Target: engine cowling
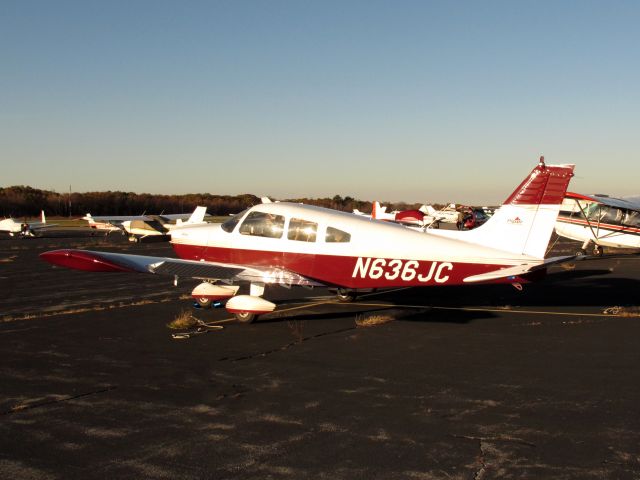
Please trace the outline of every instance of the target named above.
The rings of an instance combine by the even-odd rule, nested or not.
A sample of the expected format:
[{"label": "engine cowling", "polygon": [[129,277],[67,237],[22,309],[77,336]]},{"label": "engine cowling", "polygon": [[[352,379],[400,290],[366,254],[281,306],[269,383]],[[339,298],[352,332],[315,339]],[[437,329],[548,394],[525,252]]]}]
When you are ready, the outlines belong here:
[{"label": "engine cowling", "polygon": [[225,300],[232,297],[237,293],[239,286],[225,286],[215,285],[208,282],[202,282],[193,289],[191,296],[198,301],[204,299],[212,301]]},{"label": "engine cowling", "polygon": [[263,314],[271,312],[275,309],[276,305],[260,297],[248,295],[238,295],[233,297],[227,302],[226,307],[227,311],[235,314],[240,313]]}]

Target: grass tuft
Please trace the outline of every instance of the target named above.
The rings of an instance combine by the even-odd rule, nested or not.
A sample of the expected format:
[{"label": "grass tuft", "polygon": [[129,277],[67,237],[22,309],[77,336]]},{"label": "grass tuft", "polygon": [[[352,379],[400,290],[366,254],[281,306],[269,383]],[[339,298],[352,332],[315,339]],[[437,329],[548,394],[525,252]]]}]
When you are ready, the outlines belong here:
[{"label": "grass tuft", "polygon": [[636,307],[612,306],[614,307],[609,307],[603,310],[604,315],[611,315],[621,317],[628,317],[626,318],[635,317],[640,317],[640,308]]},{"label": "grass tuft", "polygon": [[172,321],[167,324],[167,327],[173,329],[184,329],[191,328],[197,325],[197,321],[192,315],[190,311],[184,308]]},{"label": "grass tuft", "polygon": [[395,320],[395,318],[390,315],[379,315],[367,316],[357,315],[355,321],[356,325],[359,327],[371,327],[381,325]]}]

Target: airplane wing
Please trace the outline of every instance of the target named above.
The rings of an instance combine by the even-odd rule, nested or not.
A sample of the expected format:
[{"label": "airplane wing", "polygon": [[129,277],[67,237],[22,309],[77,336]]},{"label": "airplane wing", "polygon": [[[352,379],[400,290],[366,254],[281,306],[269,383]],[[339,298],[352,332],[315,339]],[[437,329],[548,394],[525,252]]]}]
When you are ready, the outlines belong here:
[{"label": "airplane wing", "polygon": [[183,213],[181,214],[161,214],[157,216],[167,221],[188,220],[192,213]]},{"label": "airplane wing", "polygon": [[114,225],[118,225],[125,221],[140,220],[150,220],[150,216],[146,215],[120,216],[91,216],[88,214],[81,219],[89,221],[92,220],[100,222],[110,223]]},{"label": "airplane wing", "polygon": [[82,270],[98,272],[124,272],[147,273],[208,280],[237,281],[249,281],[288,286],[296,285],[303,286],[323,286],[323,284],[284,269],[265,267],[254,267],[216,262],[185,260],[167,257],[159,257],[70,249],[64,249],[45,252],[40,255],[43,259],[55,265]]},{"label": "airplane wing", "polygon": [[543,262],[539,263],[533,263],[523,264],[496,270],[489,272],[464,278],[462,282],[469,283],[474,283],[505,278],[521,276],[531,272],[545,268],[551,265],[584,258],[585,257],[565,256],[555,257],[547,259]]},{"label": "airplane wing", "polygon": [[584,201],[595,202],[604,205],[616,208],[640,211],[640,203],[628,200],[611,197],[604,195],[587,195],[570,192],[566,192],[565,198],[572,199],[578,201],[582,200]]}]

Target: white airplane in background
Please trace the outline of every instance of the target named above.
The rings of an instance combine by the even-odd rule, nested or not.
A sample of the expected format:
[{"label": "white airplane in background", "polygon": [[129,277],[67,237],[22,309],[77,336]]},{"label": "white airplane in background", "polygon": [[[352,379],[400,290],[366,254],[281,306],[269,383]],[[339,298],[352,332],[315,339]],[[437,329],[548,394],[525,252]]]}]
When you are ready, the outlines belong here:
[{"label": "white airplane in background", "polygon": [[[118,223],[117,219],[114,217],[94,217],[88,212],[82,219],[87,221],[88,225],[91,229],[105,231],[107,235],[114,231],[119,231],[125,233],[120,226],[123,220]],[[109,218],[109,221],[105,220],[105,218]]]},{"label": "white airplane in background", "polygon": [[[507,283],[521,288],[521,283],[533,280],[549,265],[575,257],[543,258],[575,165],[546,165],[541,157],[540,162],[508,198],[491,219],[481,227],[470,231],[428,230],[421,233],[393,223],[372,220],[348,213],[313,206],[283,202],[256,205],[221,223],[182,228],[173,232],[171,243],[178,258],[142,256],[107,252],[67,249],[44,252],[41,257],[52,264],[86,271],[151,273],[171,275],[177,285],[178,276],[203,280],[192,292],[192,296],[203,305],[214,300],[226,300],[226,309],[236,315],[238,322],[249,323],[259,315],[273,311],[277,305],[261,297],[267,284],[311,286],[326,286],[338,289],[338,297],[344,301],[352,301],[361,289],[396,287],[428,287],[486,283]],[[238,294],[240,286],[248,287],[248,294]]]},{"label": "white airplane in background", "polygon": [[603,195],[586,195],[568,192],[565,197],[555,228],[557,234],[563,237],[583,242],[581,249],[575,254],[580,255],[585,255],[590,244],[594,244],[593,253],[598,256],[603,255],[603,246],[618,248],[640,248],[640,202],[616,198]]},{"label": "white airplane in background", "polygon": [[[138,241],[143,240],[148,237],[157,237],[162,236],[168,239],[170,234],[173,229],[205,223],[204,218],[206,214],[206,207],[199,206],[190,214],[150,215],[126,216],[102,216],[92,217],[89,213],[82,219],[88,221],[90,228],[101,230],[105,230],[108,234],[112,231],[121,231],[129,235],[130,241]],[[173,219],[174,224],[170,223]]]},{"label": "white airplane in background", "polygon": [[19,235],[23,237],[34,237],[39,230],[56,226],[56,224],[47,224],[44,209],[41,212],[41,221],[29,221],[19,222],[12,218],[8,218],[0,221],[0,232],[6,232],[11,236]]}]

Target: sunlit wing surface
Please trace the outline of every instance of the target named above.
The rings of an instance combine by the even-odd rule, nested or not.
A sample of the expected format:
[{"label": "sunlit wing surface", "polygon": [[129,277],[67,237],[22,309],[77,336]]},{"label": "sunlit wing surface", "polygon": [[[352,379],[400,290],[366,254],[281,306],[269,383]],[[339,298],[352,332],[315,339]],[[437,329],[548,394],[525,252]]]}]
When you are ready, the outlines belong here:
[{"label": "sunlit wing surface", "polygon": [[210,262],[178,259],[167,257],[158,257],[68,249],[44,252],[41,257],[45,260],[55,265],[81,270],[97,272],[132,272],[158,274],[199,279],[230,281],[249,281],[290,286],[321,286],[322,284],[306,278],[298,274],[279,268],[263,268],[249,267],[219,262]]}]

